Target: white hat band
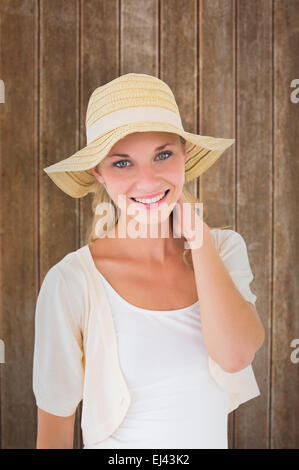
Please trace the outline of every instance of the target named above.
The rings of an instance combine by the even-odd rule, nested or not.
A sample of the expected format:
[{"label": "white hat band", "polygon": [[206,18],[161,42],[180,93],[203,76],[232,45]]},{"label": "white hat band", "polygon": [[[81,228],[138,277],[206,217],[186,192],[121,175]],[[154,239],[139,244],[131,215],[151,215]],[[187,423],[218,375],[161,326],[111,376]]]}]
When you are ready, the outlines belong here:
[{"label": "white hat band", "polygon": [[182,122],[180,116],[177,114],[164,108],[156,107],[135,107],[131,108],[128,108],[113,112],[101,118],[89,127],[86,129],[87,145],[98,137],[115,128],[127,124],[147,121],[152,122],[167,123],[175,126],[183,130]]}]

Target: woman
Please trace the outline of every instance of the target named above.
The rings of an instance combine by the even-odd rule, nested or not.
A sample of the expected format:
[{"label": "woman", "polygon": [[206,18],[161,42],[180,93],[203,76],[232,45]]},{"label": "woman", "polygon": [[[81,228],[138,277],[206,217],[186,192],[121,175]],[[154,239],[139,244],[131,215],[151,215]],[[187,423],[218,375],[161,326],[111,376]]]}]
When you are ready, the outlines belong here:
[{"label": "woman", "polygon": [[33,388],[38,408],[38,426],[37,447],[72,447],[74,419],[77,406],[83,399],[82,422],[84,448],[227,448],[227,415],[242,403],[260,394],[251,366],[255,353],[264,341],[264,330],[254,306],[256,297],[248,287],[253,278],[243,237],[231,230],[210,229],[192,206],[188,217],[183,204],[198,201],[184,189],[184,184],[206,171],[233,141],[187,133],[183,129],[175,99],[167,84],[156,78],[143,74],[126,74],[95,90],[90,99],[87,111],[87,146],[72,156],[45,169],[57,186],[72,197],[82,197],[90,191],[95,193],[93,207],[95,214],[87,244],[66,256],[49,270],[40,289],[36,310]]}]

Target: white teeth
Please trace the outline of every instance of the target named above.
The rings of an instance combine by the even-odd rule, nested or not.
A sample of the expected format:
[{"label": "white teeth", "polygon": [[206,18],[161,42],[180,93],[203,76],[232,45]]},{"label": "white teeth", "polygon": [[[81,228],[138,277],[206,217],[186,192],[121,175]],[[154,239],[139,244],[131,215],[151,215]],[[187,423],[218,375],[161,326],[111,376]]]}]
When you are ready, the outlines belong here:
[{"label": "white teeth", "polygon": [[146,203],[153,203],[158,201],[162,199],[165,195],[166,191],[165,190],[164,194],[161,195],[151,199],[142,199],[132,198],[139,202]]}]

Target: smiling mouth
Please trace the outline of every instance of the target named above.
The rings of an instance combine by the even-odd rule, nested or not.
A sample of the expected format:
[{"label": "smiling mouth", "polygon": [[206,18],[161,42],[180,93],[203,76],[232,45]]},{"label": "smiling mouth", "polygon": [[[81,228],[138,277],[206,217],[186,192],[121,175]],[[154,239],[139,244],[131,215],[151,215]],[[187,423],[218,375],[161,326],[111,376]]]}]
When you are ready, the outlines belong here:
[{"label": "smiling mouth", "polygon": [[[157,201],[149,203],[144,202],[136,200],[135,198],[131,197],[130,199],[137,203],[145,205],[157,204],[161,202],[165,199],[166,199],[167,196],[170,190],[171,189],[167,189],[165,192],[163,197]],[[147,199],[145,198],[139,198],[142,199]]]}]

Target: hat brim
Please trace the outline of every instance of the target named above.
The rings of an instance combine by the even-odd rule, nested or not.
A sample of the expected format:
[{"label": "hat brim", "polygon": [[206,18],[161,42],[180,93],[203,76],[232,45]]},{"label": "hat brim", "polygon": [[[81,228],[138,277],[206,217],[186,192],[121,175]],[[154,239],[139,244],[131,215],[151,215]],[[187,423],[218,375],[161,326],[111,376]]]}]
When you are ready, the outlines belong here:
[{"label": "hat brim", "polygon": [[76,198],[84,197],[90,192],[94,192],[99,183],[94,176],[91,170],[103,160],[115,143],[129,134],[137,132],[168,132],[177,134],[183,137],[186,141],[186,148],[187,158],[185,164],[185,181],[188,182],[198,177],[214,164],[224,151],[234,143],[236,139],[217,138],[210,136],[203,136],[187,132],[175,126],[165,123],[143,122],[127,124],[116,128],[108,132],[95,140],[69,157],[43,169],[45,172],[60,189],[70,196]]}]

